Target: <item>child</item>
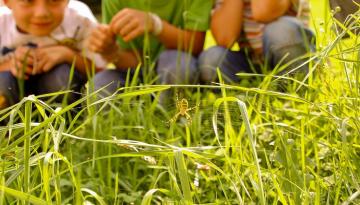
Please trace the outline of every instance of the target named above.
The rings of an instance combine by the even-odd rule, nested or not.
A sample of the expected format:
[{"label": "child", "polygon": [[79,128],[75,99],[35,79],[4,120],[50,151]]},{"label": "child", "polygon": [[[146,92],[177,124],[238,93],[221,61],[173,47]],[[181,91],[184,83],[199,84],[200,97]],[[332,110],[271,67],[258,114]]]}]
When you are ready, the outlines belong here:
[{"label": "child", "polygon": [[[105,63],[99,56],[87,51],[84,47],[85,40],[92,28],[96,27],[97,23],[95,18],[88,7],[84,4],[78,1],[58,0],[34,0],[30,1],[18,0],[4,0],[6,7],[0,7],[0,109],[12,105],[20,100],[20,92],[22,88],[18,86],[18,81],[23,79],[24,85],[23,90],[25,95],[30,94],[42,94],[60,91],[71,88],[78,93],[85,80],[86,73],[92,68],[91,60],[95,60],[95,67],[98,69],[105,67]],[[78,96],[73,92],[68,98],[69,102],[73,102]],[[70,83],[69,78],[72,65],[73,63],[75,68],[73,77]]]},{"label": "child", "polygon": [[[106,59],[113,62],[117,69],[115,70],[106,70],[97,74],[94,79],[95,90],[105,86],[108,92],[112,93],[117,89],[118,85],[123,86],[126,78],[127,69],[137,67],[139,63],[151,60],[157,62],[156,67],[156,71],[159,76],[158,82],[161,84],[182,84],[195,83],[197,79],[197,61],[196,57],[202,50],[206,31],[208,28],[212,1],[208,0],[193,0],[189,1],[179,0],[158,0],[154,1],[134,0],[103,0],[102,5],[104,21],[110,25],[101,25],[94,31],[89,39],[90,44],[89,49],[99,53]],[[109,87],[107,85],[112,82]]]},{"label": "child", "polygon": [[[254,72],[254,68],[250,65],[249,60],[256,64],[265,61],[272,68],[276,67],[278,64],[287,65],[287,70],[281,74],[285,74],[289,71],[295,71],[301,73],[307,73],[308,67],[308,57],[299,58],[315,48],[312,39],[314,37],[313,33],[307,28],[307,18],[309,14],[308,0],[216,0],[217,3],[212,14],[211,25],[211,30],[217,45],[203,52],[199,58],[199,65],[201,72],[201,80],[207,83],[211,82],[217,78],[216,69],[219,67],[226,82],[238,82],[240,79],[235,74],[241,72]],[[235,42],[239,43],[240,51],[235,51],[229,50]]]}]

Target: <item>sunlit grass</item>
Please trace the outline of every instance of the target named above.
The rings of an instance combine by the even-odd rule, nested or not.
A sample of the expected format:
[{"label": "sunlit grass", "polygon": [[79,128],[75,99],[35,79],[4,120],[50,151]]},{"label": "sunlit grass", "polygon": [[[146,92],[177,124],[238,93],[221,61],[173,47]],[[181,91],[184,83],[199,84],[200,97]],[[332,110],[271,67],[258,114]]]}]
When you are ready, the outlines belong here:
[{"label": "sunlit grass", "polygon": [[[359,41],[356,36],[344,41],[336,38],[341,35],[325,29],[325,34],[317,52],[311,79],[303,82],[287,77],[290,82],[288,92],[282,93],[273,89],[278,83],[274,75],[257,75],[256,87],[245,87],[237,85],[154,85],[150,82],[138,85],[137,79],[129,80],[126,87],[120,89],[118,93],[104,98],[97,98],[95,93],[84,91],[84,97],[70,105],[53,103],[52,98],[67,93],[62,92],[41,96],[29,96],[13,107],[0,111],[0,123],[4,124],[0,129],[0,204],[213,204],[360,204],[360,165],[359,66]],[[176,113],[176,98],[172,98],[169,105],[159,105],[157,100],[161,91],[177,89],[191,106],[200,105],[190,113],[193,122],[189,125],[186,119],[180,117],[175,123],[167,123]],[[319,28],[325,24],[314,22]]]}]

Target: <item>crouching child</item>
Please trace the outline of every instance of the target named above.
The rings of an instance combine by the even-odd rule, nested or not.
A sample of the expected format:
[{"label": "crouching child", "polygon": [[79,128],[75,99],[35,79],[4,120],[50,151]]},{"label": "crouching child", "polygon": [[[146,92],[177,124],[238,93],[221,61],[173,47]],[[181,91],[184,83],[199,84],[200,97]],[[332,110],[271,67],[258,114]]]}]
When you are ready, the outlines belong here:
[{"label": "crouching child", "polygon": [[[90,52],[85,47],[85,42],[92,29],[97,26],[96,19],[88,7],[81,2],[73,0],[33,0],[29,1],[19,0],[3,0],[6,6],[0,7],[0,109],[10,106],[22,99],[20,93],[26,95],[33,94],[37,95],[67,90],[72,90],[71,94],[67,97],[69,104],[79,98],[80,89],[87,80],[86,78],[94,66],[96,71],[106,66],[106,62],[101,57]],[[75,69],[72,77],[70,80],[71,69],[73,65]],[[62,97],[58,96],[55,101],[62,102]]]}]

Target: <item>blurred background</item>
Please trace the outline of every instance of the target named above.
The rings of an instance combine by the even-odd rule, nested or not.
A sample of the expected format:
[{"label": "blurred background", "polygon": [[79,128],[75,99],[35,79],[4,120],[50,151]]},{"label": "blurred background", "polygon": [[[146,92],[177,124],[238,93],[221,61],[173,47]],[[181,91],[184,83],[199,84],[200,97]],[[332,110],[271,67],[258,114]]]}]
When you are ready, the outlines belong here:
[{"label": "blurred background", "polygon": [[[101,13],[101,0],[79,0],[87,4],[91,9],[94,13],[95,15],[99,16]],[[0,0],[0,6],[4,5],[3,4],[3,0]]]},{"label": "blurred background", "polygon": [[[98,17],[101,15],[101,0],[79,0],[87,4],[91,9],[94,14]],[[3,0],[0,0],[1,1]]]},{"label": "blurred background", "polygon": [[[98,19],[99,21],[101,17],[101,0],[79,0],[87,4],[91,9],[94,14]],[[0,0],[0,6],[4,5],[3,4],[3,0]]]}]

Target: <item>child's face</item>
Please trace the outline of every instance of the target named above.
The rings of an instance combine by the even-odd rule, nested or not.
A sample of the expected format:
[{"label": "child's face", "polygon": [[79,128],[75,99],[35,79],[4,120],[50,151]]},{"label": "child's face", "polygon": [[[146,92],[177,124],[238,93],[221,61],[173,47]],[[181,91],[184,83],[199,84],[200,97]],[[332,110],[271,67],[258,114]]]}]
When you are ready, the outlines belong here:
[{"label": "child's face", "polygon": [[43,36],[48,35],[57,27],[61,24],[65,12],[65,8],[67,7],[68,0],[5,0],[5,4],[11,9],[16,22],[17,26],[22,32],[38,36]]}]

